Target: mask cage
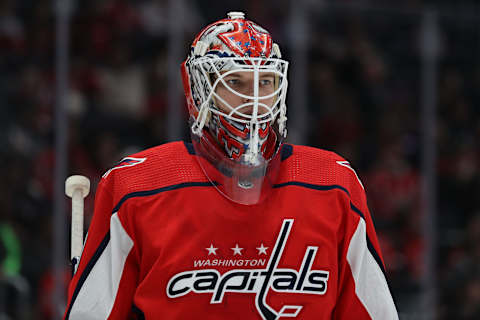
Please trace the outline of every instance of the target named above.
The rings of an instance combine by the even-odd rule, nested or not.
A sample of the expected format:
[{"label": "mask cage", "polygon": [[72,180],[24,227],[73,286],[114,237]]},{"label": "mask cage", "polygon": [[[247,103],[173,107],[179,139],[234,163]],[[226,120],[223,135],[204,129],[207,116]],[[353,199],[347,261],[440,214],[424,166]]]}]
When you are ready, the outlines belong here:
[{"label": "mask cage", "polygon": [[[258,137],[258,130],[265,123],[273,123],[277,119],[281,136],[286,136],[286,95],[288,84],[287,78],[288,62],[281,59],[269,58],[244,58],[232,57],[226,58],[207,55],[190,61],[188,67],[191,79],[193,100],[198,107],[198,115],[192,125],[192,132],[200,136],[204,127],[212,113],[222,116],[232,121],[249,125],[252,131],[251,138],[253,147]],[[235,90],[225,81],[225,77],[239,72],[250,72],[254,74],[253,95],[248,95]],[[274,74],[274,91],[264,96],[259,96],[259,80],[262,74]],[[237,106],[232,106],[222,97],[215,90],[220,83],[233,94],[248,101]],[[270,106],[260,100],[275,98],[274,102]],[[219,102],[228,107],[229,111],[222,110],[215,104]],[[248,108],[249,112],[243,112]],[[212,76],[215,81],[211,82]]]}]

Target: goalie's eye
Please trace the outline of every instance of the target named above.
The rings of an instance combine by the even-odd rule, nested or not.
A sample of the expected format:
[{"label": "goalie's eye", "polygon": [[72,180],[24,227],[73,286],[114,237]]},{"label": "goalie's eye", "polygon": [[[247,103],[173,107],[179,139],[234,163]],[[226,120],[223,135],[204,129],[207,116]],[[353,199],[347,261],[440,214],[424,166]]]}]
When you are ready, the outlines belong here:
[{"label": "goalie's eye", "polygon": [[235,78],[231,79],[227,79],[226,82],[229,86],[236,86],[240,85],[240,80]]},{"label": "goalie's eye", "polygon": [[271,79],[262,79],[259,81],[261,86],[269,86],[273,84],[273,80]]}]

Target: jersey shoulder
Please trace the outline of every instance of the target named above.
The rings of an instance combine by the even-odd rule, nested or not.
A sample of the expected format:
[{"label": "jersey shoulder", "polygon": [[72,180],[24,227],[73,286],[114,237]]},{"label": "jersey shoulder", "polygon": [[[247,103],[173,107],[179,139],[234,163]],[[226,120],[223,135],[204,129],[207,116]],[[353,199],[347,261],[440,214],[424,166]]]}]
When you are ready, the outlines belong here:
[{"label": "jersey shoulder", "polygon": [[350,197],[354,196],[356,198],[358,193],[364,193],[364,188],[362,183],[354,169],[346,159],[334,152],[322,149],[307,146],[295,145],[291,145],[291,154],[288,158],[284,160],[284,166],[281,183],[292,181],[324,186],[338,186],[344,189],[349,193]]},{"label": "jersey shoulder", "polygon": [[108,187],[114,198],[120,198],[125,195],[130,193],[148,191],[190,182],[204,182],[206,179],[195,160],[189,145],[181,141],[177,141],[153,147],[125,157],[115,165],[103,174],[101,183]]}]

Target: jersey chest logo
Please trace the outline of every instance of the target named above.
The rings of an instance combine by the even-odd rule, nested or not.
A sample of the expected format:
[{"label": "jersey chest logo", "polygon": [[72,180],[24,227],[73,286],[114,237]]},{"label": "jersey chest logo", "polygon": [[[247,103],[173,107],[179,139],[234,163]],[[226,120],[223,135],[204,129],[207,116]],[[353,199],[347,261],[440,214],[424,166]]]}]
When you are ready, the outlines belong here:
[{"label": "jersey chest logo", "polygon": [[267,304],[266,299],[269,291],[273,290],[276,292],[302,294],[313,294],[322,295],[326,293],[329,272],[322,270],[311,270],[318,248],[314,246],[308,246],[298,270],[283,268],[278,267],[294,221],[293,219],[285,219],[276,240],[275,246],[265,269],[233,269],[221,275],[216,269],[208,269],[185,271],[174,275],[167,284],[166,293],[169,298],[177,298],[193,292],[197,294],[212,293],[210,304],[222,303],[225,293],[232,292],[251,294],[255,293],[255,307],[264,320],[273,320],[282,317],[297,317],[303,306],[295,305],[285,305],[278,311]]}]

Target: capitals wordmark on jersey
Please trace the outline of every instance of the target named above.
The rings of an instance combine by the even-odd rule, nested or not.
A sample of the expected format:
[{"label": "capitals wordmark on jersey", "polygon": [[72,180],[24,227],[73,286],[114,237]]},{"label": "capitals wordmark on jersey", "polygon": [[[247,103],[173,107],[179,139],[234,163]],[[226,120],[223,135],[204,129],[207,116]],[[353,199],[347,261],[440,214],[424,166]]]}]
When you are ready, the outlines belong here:
[{"label": "capitals wordmark on jersey", "polygon": [[78,268],[70,284],[65,319],[72,320],[98,319],[121,320],[129,319],[218,320],[257,320],[289,317],[320,320],[343,319],[399,319],[387,285],[382,257],[363,189],[352,169],[337,154],[308,147],[284,145],[278,179],[267,200],[255,205],[245,206],[231,202],[220,194],[199,167],[191,145],[177,142],[143,151],[129,158],[146,159],[138,165],[120,167],[111,171],[99,184],[95,198],[95,210]]},{"label": "capitals wordmark on jersey", "polygon": [[[274,310],[266,301],[269,290],[273,290],[277,292],[301,294],[316,294],[323,295],[326,291],[329,272],[322,270],[312,270],[312,264],[315,259],[318,248],[317,246],[308,246],[300,266],[298,270],[278,267],[294,221],[293,219],[285,219],[276,240],[276,244],[265,269],[234,269],[222,274],[217,269],[205,269],[185,271],[177,274],[169,280],[166,291],[169,298],[175,298],[183,296],[192,292],[197,294],[206,293],[211,293],[210,304],[221,303],[226,292],[251,293],[255,294],[254,302],[259,313],[263,319],[272,320],[282,317],[297,317],[303,306],[293,305],[285,305],[278,311]],[[234,250],[235,254],[239,251],[238,244]]]}]

